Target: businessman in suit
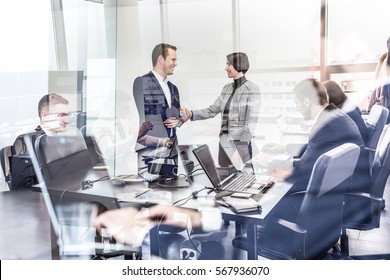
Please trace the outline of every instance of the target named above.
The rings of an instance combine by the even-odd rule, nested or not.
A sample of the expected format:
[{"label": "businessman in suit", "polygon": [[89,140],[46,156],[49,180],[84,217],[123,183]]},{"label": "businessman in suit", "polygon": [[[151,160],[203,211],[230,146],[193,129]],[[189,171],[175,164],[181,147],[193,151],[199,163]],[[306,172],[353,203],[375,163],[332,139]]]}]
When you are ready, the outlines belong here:
[{"label": "businessman in suit", "polygon": [[[351,118],[334,105],[328,103],[328,96],[325,88],[317,79],[307,79],[300,82],[294,89],[295,101],[298,110],[303,116],[305,120],[313,119],[314,121],[309,137],[309,141],[302,152],[302,156],[292,162],[291,168],[280,169],[276,168],[270,173],[281,179],[291,182],[293,185],[289,192],[275,210],[274,214],[279,217],[292,218],[297,212],[301,204],[303,196],[293,195],[299,192],[305,191],[309,181],[312,170],[317,159],[324,153],[345,143],[353,143],[361,147],[361,151],[357,165],[353,176],[353,180],[349,190],[351,192],[367,192],[369,187],[370,175],[369,171],[368,156],[364,146],[364,142],[357,126]],[[357,207],[353,210],[360,211]],[[360,207],[366,207],[361,204]]]},{"label": "businessman in suit", "polygon": [[[172,75],[176,66],[177,66],[176,47],[172,45],[162,43],[155,46],[152,52],[152,59],[153,69],[148,73],[135,79],[133,86],[133,93],[140,119],[140,124],[144,122],[148,115],[161,115],[163,121],[168,135],[172,140],[176,135],[176,127],[181,126],[183,122],[180,118],[180,97],[178,89],[175,85],[168,80],[168,76]],[[163,137],[167,135],[160,135]]]}]

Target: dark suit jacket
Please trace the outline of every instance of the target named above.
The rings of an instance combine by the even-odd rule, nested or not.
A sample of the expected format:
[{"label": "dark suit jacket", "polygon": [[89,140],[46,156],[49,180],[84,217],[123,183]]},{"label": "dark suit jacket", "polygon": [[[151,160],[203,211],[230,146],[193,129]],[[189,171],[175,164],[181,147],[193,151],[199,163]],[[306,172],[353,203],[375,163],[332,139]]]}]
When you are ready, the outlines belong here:
[{"label": "dark suit jacket", "polygon": [[[137,77],[134,82],[133,87],[133,93],[139,115],[141,125],[145,120],[145,115],[154,115],[161,114],[163,121],[167,119],[167,114],[166,116],[167,108],[169,107],[163,91],[157,79],[151,71],[150,72],[141,77]],[[178,113],[181,107],[180,102],[180,97],[178,89],[175,85],[168,81],[168,86],[170,90],[171,96],[171,106],[176,108]],[[168,136],[171,130],[167,129]],[[174,136],[176,135],[175,130],[173,128]]]},{"label": "dark suit jacket", "polygon": [[370,177],[369,172],[368,154],[365,149],[363,140],[356,124],[350,117],[335,106],[331,104],[322,111],[318,117],[312,128],[306,148],[303,152],[302,157],[294,162],[294,170],[292,174],[287,180],[294,183],[290,192],[302,191],[306,189],[312,170],[317,159],[324,153],[345,143],[353,143],[361,147],[361,151],[357,166],[355,170],[353,181],[353,191],[368,191]]},{"label": "dark suit jacket", "polygon": [[343,111],[355,122],[362,136],[364,143],[367,144],[368,138],[369,133],[365,122],[362,117],[360,109],[348,99],[347,98],[340,108]]},{"label": "dark suit jacket", "polygon": [[[285,180],[294,184],[289,191],[276,206],[269,215],[270,218],[275,217],[282,218],[291,221],[295,221],[303,199],[315,162],[322,154],[345,143],[353,143],[361,147],[361,151],[355,171],[348,192],[367,192],[369,188],[370,178],[368,158],[368,154],[365,149],[361,135],[355,123],[350,117],[335,106],[331,104],[322,111],[313,126],[309,138],[309,142],[302,153],[302,157],[294,163],[294,170],[292,175]],[[357,205],[358,208],[368,207],[366,205]],[[324,209],[324,216],[326,213],[326,209]]]}]

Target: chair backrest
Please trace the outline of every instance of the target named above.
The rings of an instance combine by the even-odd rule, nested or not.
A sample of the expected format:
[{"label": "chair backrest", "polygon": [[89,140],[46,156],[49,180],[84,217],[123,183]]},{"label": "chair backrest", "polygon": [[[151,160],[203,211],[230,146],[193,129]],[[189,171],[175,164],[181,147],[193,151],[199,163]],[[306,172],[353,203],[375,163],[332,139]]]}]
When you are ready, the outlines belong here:
[{"label": "chair backrest", "polygon": [[322,256],[337,243],[341,233],[343,207],[345,195],[359,157],[360,149],[356,144],[346,143],[322,155],[315,163],[297,219],[297,224],[306,230],[306,235],[304,240],[304,244],[295,244],[298,252],[297,259],[316,259]]},{"label": "chair backrest", "polygon": [[92,162],[85,142],[81,132],[77,129],[74,134],[65,136],[54,136],[40,135],[35,142],[35,149],[39,162],[41,166],[42,172],[46,179],[54,179],[78,170],[92,167]]},{"label": "chair backrest", "polygon": [[[371,196],[382,199],[387,180],[390,174],[390,129],[384,129],[379,141],[378,146],[376,150],[375,155],[373,162],[371,166],[371,175],[370,194]],[[388,126],[385,127],[388,128]]]},{"label": "chair backrest", "polygon": [[386,125],[380,137],[372,164],[370,170],[371,174],[370,181],[370,185],[367,191],[369,193],[349,193],[346,198],[344,213],[344,227],[349,229],[366,230],[377,228],[380,226],[380,222],[381,212],[384,201],[383,196],[387,181],[390,174],[390,132],[389,125]]},{"label": "chair backrest", "polygon": [[[375,104],[372,108],[370,112],[366,121],[366,125],[368,130],[368,135],[367,148],[371,150],[376,150],[377,145],[381,134],[384,128],[387,121],[389,115],[389,111],[386,107],[379,105]],[[371,165],[372,162],[374,157],[374,153],[370,153],[369,160]]]}]

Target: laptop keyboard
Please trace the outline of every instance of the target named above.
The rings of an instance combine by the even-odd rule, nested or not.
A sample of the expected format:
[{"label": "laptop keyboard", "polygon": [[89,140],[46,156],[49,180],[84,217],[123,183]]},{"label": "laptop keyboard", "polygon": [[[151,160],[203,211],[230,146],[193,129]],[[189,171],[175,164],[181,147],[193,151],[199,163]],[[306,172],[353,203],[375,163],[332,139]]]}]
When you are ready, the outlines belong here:
[{"label": "laptop keyboard", "polygon": [[244,191],[251,185],[256,181],[256,176],[254,175],[243,173],[238,173],[234,178],[221,188],[223,189],[221,190],[228,191]]}]

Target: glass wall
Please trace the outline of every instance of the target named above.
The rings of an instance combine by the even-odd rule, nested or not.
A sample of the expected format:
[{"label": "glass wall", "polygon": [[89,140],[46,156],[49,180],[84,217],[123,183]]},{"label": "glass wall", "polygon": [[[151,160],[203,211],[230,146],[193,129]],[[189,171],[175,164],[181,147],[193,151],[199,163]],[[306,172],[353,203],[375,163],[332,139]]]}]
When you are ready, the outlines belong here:
[{"label": "glass wall", "polygon": [[2,37],[2,41],[0,45],[0,102],[1,106],[0,113],[0,147],[12,144],[16,136],[23,131],[29,130],[35,128],[38,123],[37,105],[39,99],[48,89],[48,70],[56,68],[56,62],[54,58],[55,53],[53,39],[51,13],[50,0],[43,0],[38,2],[26,0],[19,0],[17,1],[1,1],[0,16],[0,33]]},{"label": "glass wall", "polygon": [[390,21],[388,20],[388,12],[390,8],[390,2],[382,0],[362,1],[345,0],[341,1],[335,0],[328,0],[328,28],[327,45],[328,51],[327,64],[346,64],[353,63],[376,62],[383,53],[387,51],[386,41],[390,36]]},{"label": "glass wall", "polygon": [[[327,56],[326,63],[331,66],[334,65],[339,65],[342,73],[334,73],[330,72],[330,78],[338,82],[352,99],[363,110],[367,110],[368,99],[375,85],[374,76],[375,65],[383,53],[387,52],[387,46],[386,42],[390,35],[390,23],[387,19],[390,6],[390,2],[382,0],[364,1],[358,1],[346,0],[342,1],[332,0],[328,0],[327,33]],[[369,72],[363,65],[369,63],[373,64]],[[351,65],[355,65],[354,68],[350,68]]]},{"label": "glass wall", "polygon": [[69,108],[72,113],[68,131],[75,127],[80,127],[97,119],[101,112],[115,120],[115,95],[116,21],[116,1],[96,1],[74,0],[46,0],[38,1],[18,0],[16,1],[1,1],[0,18],[0,29],[2,36],[2,43],[0,47],[0,101],[2,105],[0,112],[0,146],[12,145],[16,137],[20,134],[34,130],[40,122],[37,111],[38,101],[44,95],[50,92],[57,92],[69,100]]}]

